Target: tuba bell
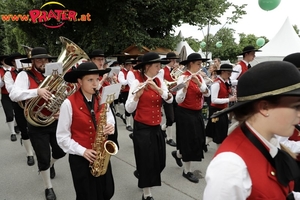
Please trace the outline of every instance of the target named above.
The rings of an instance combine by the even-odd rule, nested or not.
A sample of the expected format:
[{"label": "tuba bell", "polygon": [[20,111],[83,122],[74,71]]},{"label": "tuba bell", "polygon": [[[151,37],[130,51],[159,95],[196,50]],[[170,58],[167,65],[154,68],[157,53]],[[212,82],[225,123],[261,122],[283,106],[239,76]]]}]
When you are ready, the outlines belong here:
[{"label": "tuba bell", "polygon": [[84,59],[89,59],[88,55],[78,46],[70,40],[66,38],[61,36],[60,40],[62,44],[62,50],[56,62],[62,63],[63,70],[61,76],[55,70],[51,75],[46,77],[43,82],[39,85],[39,89],[40,88],[48,87],[48,90],[52,93],[52,97],[47,101],[40,97],[39,96],[26,101],[24,110],[24,114],[28,122],[33,125],[43,127],[49,125],[55,121],[54,115],[59,111],[61,105],[66,98],[77,90],[77,85],[72,83],[68,83],[64,81],[63,76],[78,62]]},{"label": "tuba bell", "polygon": [[170,90],[177,85],[177,79],[180,78],[178,77],[182,75],[185,70],[185,66],[181,65],[179,65],[175,67],[174,68],[171,72],[170,75],[173,80],[174,81],[170,81],[164,80],[164,81],[167,86],[168,89]]}]

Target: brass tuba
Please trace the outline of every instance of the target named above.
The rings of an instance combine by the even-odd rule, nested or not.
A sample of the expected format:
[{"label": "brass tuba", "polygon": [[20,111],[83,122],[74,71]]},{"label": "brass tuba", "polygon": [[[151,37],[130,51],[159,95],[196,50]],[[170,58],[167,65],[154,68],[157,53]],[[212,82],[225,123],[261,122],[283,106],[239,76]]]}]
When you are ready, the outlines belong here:
[{"label": "brass tuba", "polygon": [[43,127],[49,125],[55,121],[54,114],[58,113],[61,105],[66,98],[77,90],[77,85],[72,83],[68,83],[64,81],[63,77],[76,63],[82,59],[89,59],[88,55],[78,46],[70,40],[66,38],[61,36],[60,40],[62,44],[62,50],[56,62],[62,63],[63,70],[60,76],[57,71],[53,71],[51,75],[46,77],[43,82],[39,85],[39,89],[40,88],[48,87],[48,90],[52,93],[52,97],[46,102],[42,97],[36,97],[26,101],[24,110],[24,114],[28,122],[33,125]]},{"label": "brass tuba", "polygon": [[180,78],[178,77],[182,75],[185,70],[185,67],[181,65],[178,66],[177,66],[171,71],[170,75],[173,80],[174,81],[170,81],[164,80],[164,81],[166,85],[169,90],[176,86],[177,84],[177,79]]},{"label": "brass tuba", "polygon": [[109,140],[107,140],[107,135],[104,135],[104,128],[106,125],[107,116],[107,112],[110,107],[109,108],[109,103],[113,101],[114,100],[113,95],[109,95],[107,100],[103,107],[101,107],[102,110],[100,111],[96,134],[95,139],[93,145],[93,150],[97,151],[96,158],[93,163],[90,164],[90,170],[91,174],[95,177],[98,177],[105,174],[106,173],[109,162],[111,155],[115,155],[118,151],[118,147],[113,141]]}]

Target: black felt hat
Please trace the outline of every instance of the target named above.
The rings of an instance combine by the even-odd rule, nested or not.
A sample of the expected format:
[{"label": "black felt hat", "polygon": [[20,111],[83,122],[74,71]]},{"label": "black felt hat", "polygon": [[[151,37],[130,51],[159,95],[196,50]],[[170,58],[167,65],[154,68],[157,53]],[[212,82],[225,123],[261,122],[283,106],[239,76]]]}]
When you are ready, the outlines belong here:
[{"label": "black felt hat", "polygon": [[202,56],[198,53],[191,53],[187,58],[187,59],[180,62],[179,64],[181,65],[185,65],[189,63],[190,62],[198,61],[200,60],[204,62],[205,61],[209,60],[210,59],[202,58]]},{"label": "black felt hat", "polygon": [[169,54],[168,52],[165,59],[179,59],[179,56],[177,55],[173,52],[169,52]]},{"label": "black felt hat", "polygon": [[124,64],[134,64],[135,60],[131,59],[127,59],[127,61],[126,59]]},{"label": "black felt hat", "polygon": [[16,59],[21,58],[25,58],[28,56],[24,55],[23,55],[17,52],[18,53],[13,53],[9,55],[9,56],[4,59],[4,62],[6,65],[13,66],[13,63],[12,62]]},{"label": "black felt hat", "polygon": [[285,61],[289,62],[293,64],[300,70],[300,52],[295,53],[291,54],[290,54],[285,57],[284,57],[283,61]]},{"label": "black felt hat", "polygon": [[255,67],[251,68],[244,73],[239,80],[237,90],[237,101],[234,105],[230,107],[217,112],[212,115],[212,118],[228,113],[244,105],[254,101],[265,97],[274,96],[300,96],[300,71],[292,64],[288,62],[284,61],[268,61],[257,64]]},{"label": "black felt hat", "polygon": [[57,57],[49,55],[48,51],[43,47],[36,47],[31,50],[31,57],[20,61],[23,63],[31,63],[31,59],[40,58],[52,59],[56,59]]},{"label": "black felt hat", "polygon": [[[2,61],[9,56],[7,55],[0,55],[0,61]],[[0,62],[0,64],[1,64],[1,63]]]},{"label": "black felt hat", "polygon": [[105,74],[106,73],[110,72],[111,69],[110,68],[99,70],[96,65],[92,62],[83,62],[85,63],[81,63],[77,68],[75,68],[68,72],[64,75],[64,79],[66,82],[73,83],[77,83],[77,79],[83,76],[91,74],[98,74],[101,76]]},{"label": "black felt hat", "polygon": [[106,57],[103,50],[99,49],[97,49],[93,51],[91,52],[93,53],[89,54],[89,58],[91,59],[95,57]]},{"label": "black felt hat", "polygon": [[121,64],[117,61],[113,61],[112,64],[111,63],[109,67],[113,67],[118,66]]},{"label": "black felt hat", "polygon": [[215,70],[217,74],[221,74],[221,71],[225,71],[237,72],[239,71],[234,71],[233,68],[234,67],[230,64],[226,64],[228,63],[224,64],[221,65],[219,70]]},{"label": "black felt hat", "polygon": [[261,52],[261,50],[255,49],[255,47],[251,45],[244,47],[242,53],[238,54],[240,55],[244,55],[246,53],[253,52],[251,51],[257,52]]},{"label": "black felt hat", "polygon": [[158,54],[154,52],[149,52],[145,54],[144,54],[142,58],[142,62],[138,64],[133,67],[135,69],[140,69],[147,64],[156,63],[167,64],[170,62],[166,60],[162,60]]},{"label": "black felt hat", "polygon": [[134,61],[133,59],[133,64],[141,63],[143,58],[143,55],[138,56]]}]

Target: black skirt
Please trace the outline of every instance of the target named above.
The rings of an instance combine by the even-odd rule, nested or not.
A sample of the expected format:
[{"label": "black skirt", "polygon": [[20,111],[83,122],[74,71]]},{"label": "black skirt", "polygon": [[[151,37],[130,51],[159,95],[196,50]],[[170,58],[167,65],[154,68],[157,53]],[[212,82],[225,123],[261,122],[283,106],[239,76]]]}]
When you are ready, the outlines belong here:
[{"label": "black skirt", "polygon": [[134,146],[134,151],[137,169],[139,176],[138,187],[141,188],[156,186],[161,186],[161,177],[160,175],[166,164],[166,151],[165,140],[162,134],[161,130],[160,125],[152,126],[147,125],[139,122],[134,120],[133,140]]},{"label": "black skirt", "polygon": [[[209,109],[209,119],[206,128],[206,136],[211,137],[216,144],[220,144],[224,141],[227,136],[228,130],[228,117],[226,114],[224,115],[219,116],[217,119],[212,119],[210,118],[213,113],[218,111],[223,110],[218,108],[210,106]],[[212,122],[212,120],[215,120],[215,122]]]},{"label": "black skirt", "polygon": [[201,110],[192,110],[188,109],[178,106],[176,112],[176,120],[177,118],[176,127],[176,138],[177,148],[182,155],[182,159],[184,162],[195,161],[201,161],[204,157],[203,152],[203,148],[205,144],[205,128]]}]

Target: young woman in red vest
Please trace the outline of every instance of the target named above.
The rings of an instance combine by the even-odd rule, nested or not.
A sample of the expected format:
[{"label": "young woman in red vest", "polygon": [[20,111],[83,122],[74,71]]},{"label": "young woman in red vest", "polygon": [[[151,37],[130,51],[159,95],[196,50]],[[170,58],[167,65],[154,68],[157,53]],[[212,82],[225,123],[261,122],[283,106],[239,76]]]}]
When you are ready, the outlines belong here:
[{"label": "young woman in red vest", "polygon": [[173,99],[172,95],[169,93],[167,87],[163,81],[156,77],[159,72],[162,63],[166,64],[166,61],[161,60],[158,54],[153,52],[144,54],[142,62],[134,67],[136,69],[140,69],[141,74],[132,84],[129,93],[128,99],[125,106],[126,110],[130,113],[135,112],[133,134],[134,151],[138,175],[138,187],[143,189],[143,193],[142,200],[153,200],[150,188],[154,186],[161,186],[161,177],[160,175],[165,166],[166,158],[165,144],[164,137],[161,130],[160,124],[162,119],[161,112],[162,100],[164,100],[168,103],[171,103]]},{"label": "young woman in red vest", "polygon": [[204,193],[203,200],[208,200],[212,199],[217,200],[229,199],[234,200],[251,199],[271,199],[275,200],[290,199],[300,199],[299,193],[293,192],[294,186],[294,180],[300,176],[299,170],[295,160],[288,152],[285,146],[280,145],[275,135],[288,137],[292,135],[295,127],[300,121],[300,73],[296,67],[288,62],[278,61],[267,61],[259,64],[247,71],[239,80],[237,91],[237,102],[231,107],[227,108],[212,115],[213,119],[233,111],[235,118],[240,124],[223,142],[218,149],[213,159],[207,169],[205,178],[207,183]]},{"label": "young woman in red vest", "polygon": [[[98,70],[97,66],[92,62],[87,62],[81,64],[75,69],[65,74],[64,78],[67,82],[79,84],[80,89],[66,99],[61,106],[57,129],[57,142],[64,151],[69,154],[69,163],[72,175],[77,200],[107,200],[111,199],[114,193],[114,184],[110,162],[108,168],[105,174],[98,177],[93,176],[90,171],[89,165],[94,162],[97,152],[93,149],[92,145],[94,142],[96,134],[96,129],[103,108],[100,104],[100,98],[95,93],[99,84],[99,76],[109,72],[111,69],[102,70]],[[114,118],[110,109],[106,114],[106,125],[103,131],[105,135],[114,134]]]},{"label": "young woman in red vest", "polygon": [[[64,157],[65,153],[63,151],[58,145],[56,140],[56,136],[57,120],[53,121],[55,122],[43,127],[34,125],[28,123],[28,133],[34,150],[37,158],[38,164],[38,168],[44,183],[45,191],[45,195],[47,200],[55,200],[56,196],[53,189],[51,181],[56,175],[54,167],[54,162],[60,158]],[[9,97],[14,101],[21,101],[30,99],[39,96],[47,101],[53,95],[46,87],[42,88],[38,88],[45,78],[43,74],[45,71],[45,64],[49,62],[52,59],[56,58],[49,55],[47,51],[44,47],[34,47],[31,52],[31,58],[26,59],[20,61],[26,63],[32,62],[32,66],[31,70],[25,71],[20,72],[17,77]],[[53,116],[57,119],[59,113],[57,113]]]},{"label": "young woman in red vest", "polygon": [[191,161],[200,161],[204,158],[203,153],[203,148],[205,144],[205,127],[201,109],[202,109],[204,100],[204,96],[208,97],[211,94],[203,78],[199,74],[202,67],[202,62],[208,60],[201,57],[201,55],[197,53],[191,53],[187,58],[187,60],[181,61],[180,64],[187,66],[187,71],[183,73],[183,75],[179,77],[177,83],[180,84],[186,81],[185,87],[177,91],[176,97],[176,101],[178,104],[176,112],[175,110],[176,126],[176,135],[177,151],[173,151],[172,155],[175,159],[178,166],[182,167],[182,160],[184,163],[184,169],[182,175],[190,181],[198,184],[199,180],[194,175],[191,170]]},{"label": "young woman in red vest", "polygon": [[236,100],[235,94],[232,94],[231,88],[232,86],[229,79],[232,72],[237,72],[233,70],[233,66],[230,64],[222,64],[216,72],[218,74],[217,78],[211,86],[210,91],[211,89],[211,104],[209,105],[209,119],[206,128],[206,146],[211,140],[218,145],[222,143],[227,136],[228,126],[228,116],[224,115],[220,117],[216,120],[217,119],[211,119],[210,116],[214,113],[228,107],[228,103]]}]

